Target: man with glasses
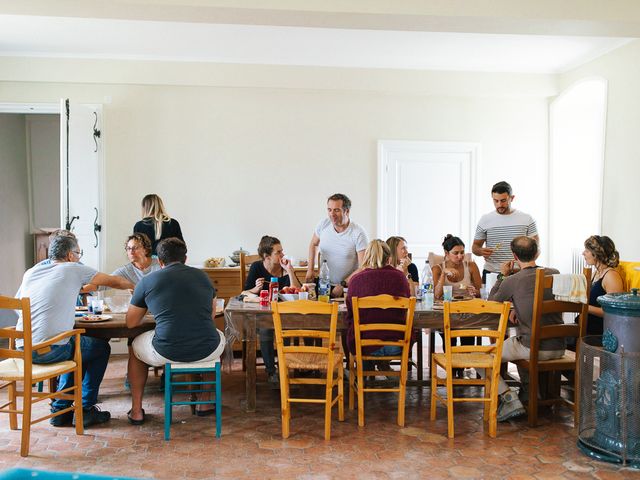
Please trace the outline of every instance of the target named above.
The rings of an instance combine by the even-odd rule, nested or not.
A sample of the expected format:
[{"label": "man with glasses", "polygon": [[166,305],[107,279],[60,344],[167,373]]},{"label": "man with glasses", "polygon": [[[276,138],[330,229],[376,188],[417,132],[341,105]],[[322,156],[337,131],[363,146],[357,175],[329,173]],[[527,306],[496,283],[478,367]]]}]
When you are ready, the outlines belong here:
[{"label": "man with glasses", "polygon": [[[28,270],[24,276],[16,297],[29,297],[31,305],[32,339],[34,344],[43,342],[59,334],[74,329],[76,298],[83,285],[90,283],[99,286],[105,286],[120,289],[133,289],[133,284],[126,279],[101,273],[88,266],[78,263],[83,254],[76,239],[70,236],[56,236],[51,242],[49,249],[49,263],[42,262]],[[99,388],[107,366],[110,350],[108,341],[91,337],[81,336],[81,346],[83,373],[82,398],[83,404],[83,424],[85,428],[95,424],[104,423],[110,419],[110,412],[100,411],[96,406]],[[33,362],[37,364],[47,364],[73,359],[74,339],[65,339],[51,347],[51,351],[44,353],[33,352]],[[49,419],[51,425],[58,427],[72,425],[74,421],[73,411]],[[58,391],[71,387],[73,383],[73,373],[61,375],[58,385]],[[56,399],[52,403],[52,412],[68,408],[73,402],[69,400]],[[22,318],[18,318],[16,329],[23,330]]]}]

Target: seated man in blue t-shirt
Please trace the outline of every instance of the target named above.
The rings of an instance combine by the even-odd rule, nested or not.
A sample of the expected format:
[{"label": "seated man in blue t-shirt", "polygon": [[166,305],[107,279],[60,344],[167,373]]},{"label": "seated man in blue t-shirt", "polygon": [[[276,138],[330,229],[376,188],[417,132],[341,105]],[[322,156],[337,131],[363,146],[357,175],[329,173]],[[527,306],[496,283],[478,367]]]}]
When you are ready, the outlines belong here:
[{"label": "seated man in blue t-shirt", "polygon": [[[144,276],[136,286],[126,317],[127,327],[132,328],[139,326],[148,310],[155,316],[156,330],[143,333],[133,340],[133,355],[129,356],[128,375],[132,397],[132,407],[128,414],[129,422],[135,425],[141,425],[145,419],[145,414],[141,404],[149,366],[159,367],[168,362],[183,362],[212,361],[220,357],[225,345],[224,335],[214,325],[216,298],[216,292],[205,273],[198,269],[185,265],[187,249],[185,243],[180,239],[173,237],[161,241],[157,247],[158,258],[162,269]],[[214,410],[198,411],[198,415],[207,415]]]}]

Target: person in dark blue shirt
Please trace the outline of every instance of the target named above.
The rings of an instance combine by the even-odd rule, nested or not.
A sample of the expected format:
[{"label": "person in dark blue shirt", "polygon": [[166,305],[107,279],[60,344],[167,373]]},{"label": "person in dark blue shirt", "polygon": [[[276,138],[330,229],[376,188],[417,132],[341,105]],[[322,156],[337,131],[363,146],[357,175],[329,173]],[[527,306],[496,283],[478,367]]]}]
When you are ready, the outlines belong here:
[{"label": "person in dark blue shirt", "polygon": [[126,317],[126,323],[129,328],[135,328],[142,323],[144,315],[149,311],[154,315],[156,323],[155,330],[143,333],[134,339],[128,365],[128,376],[132,397],[132,407],[128,414],[129,422],[136,425],[144,423],[144,411],[142,407],[142,399],[149,366],[159,367],[168,362],[182,362],[213,361],[221,356],[226,342],[223,333],[216,329],[214,323],[216,299],[216,292],[206,274],[198,269],[185,265],[187,248],[184,242],[177,238],[169,238],[161,241],[158,245],[158,258],[162,269],[144,276],[136,286]]}]

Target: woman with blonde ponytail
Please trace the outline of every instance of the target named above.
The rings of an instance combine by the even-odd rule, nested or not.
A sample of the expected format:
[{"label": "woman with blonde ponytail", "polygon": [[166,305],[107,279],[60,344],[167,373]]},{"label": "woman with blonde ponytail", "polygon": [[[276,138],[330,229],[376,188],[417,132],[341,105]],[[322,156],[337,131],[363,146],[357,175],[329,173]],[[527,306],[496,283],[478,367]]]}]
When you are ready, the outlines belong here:
[{"label": "woman with blonde ponytail", "polygon": [[166,211],[162,199],[156,194],[148,194],[142,200],[142,220],[137,222],[134,226],[133,233],[145,233],[152,243],[152,255],[156,255],[156,246],[162,239],[174,237],[178,238],[184,242],[180,226],[177,220],[169,216]]},{"label": "woman with blonde ponytail", "polygon": [[[345,319],[347,347],[355,355],[355,338],[353,320],[352,298],[387,294],[397,297],[410,297],[410,287],[406,275],[400,270],[390,264],[391,256],[391,251],[387,243],[379,239],[374,239],[368,245],[364,254],[361,270],[352,276],[348,285],[348,293],[346,298],[347,314]],[[383,323],[404,323],[406,312],[399,309],[367,309],[360,312],[360,324]],[[362,332],[362,338],[379,338],[385,340],[400,340],[403,336],[403,332],[388,331]],[[389,346],[379,348],[373,347],[363,347],[363,354],[382,356],[389,355],[399,355],[401,347]],[[388,365],[378,362],[378,369],[390,369]]]}]

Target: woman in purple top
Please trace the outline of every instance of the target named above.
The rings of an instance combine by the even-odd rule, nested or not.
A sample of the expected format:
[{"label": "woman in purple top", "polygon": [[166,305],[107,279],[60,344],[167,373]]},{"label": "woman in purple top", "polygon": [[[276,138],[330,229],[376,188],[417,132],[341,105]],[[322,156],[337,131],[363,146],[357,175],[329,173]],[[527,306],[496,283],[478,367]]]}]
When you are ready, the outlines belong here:
[{"label": "woman in purple top", "polygon": [[[363,297],[387,294],[398,297],[410,297],[410,288],[407,278],[403,272],[390,265],[391,252],[387,244],[379,239],[375,239],[370,242],[365,251],[361,271],[351,277],[348,286],[348,294],[346,299],[347,311],[345,322],[347,333],[347,345],[351,353],[355,355],[355,336],[353,320],[352,297]],[[406,311],[402,309],[368,309],[360,311],[360,323],[364,324],[377,323],[404,323],[406,318]],[[376,349],[371,347],[363,348],[363,354],[381,356],[400,355],[401,348],[396,346],[387,346]],[[362,338],[376,338],[386,340],[399,340],[403,338],[403,332],[387,331],[378,331],[376,332],[362,332]]]}]

